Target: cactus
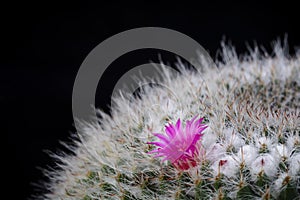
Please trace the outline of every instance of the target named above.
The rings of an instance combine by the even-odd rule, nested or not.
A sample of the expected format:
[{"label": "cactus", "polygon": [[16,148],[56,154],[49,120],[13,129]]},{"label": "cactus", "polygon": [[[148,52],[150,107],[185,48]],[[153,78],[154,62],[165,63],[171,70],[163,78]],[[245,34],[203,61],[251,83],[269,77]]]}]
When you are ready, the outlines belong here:
[{"label": "cactus", "polygon": [[[182,63],[179,67],[181,73],[173,75],[165,68],[164,73],[163,87],[146,86],[140,97],[128,102],[122,97],[115,99],[115,105],[110,116],[100,111],[101,121],[96,124],[82,124],[82,135],[74,136],[74,145],[67,146],[73,151],[74,155],[54,155],[60,169],[45,171],[50,180],[44,186],[50,190],[39,198],[44,199],[80,199],[84,200],[105,199],[137,199],[217,199],[221,200],[240,199],[300,199],[300,56],[289,57],[286,53],[286,49],[278,42],[274,47],[274,55],[262,55],[256,47],[249,55],[239,58],[232,47],[223,46],[223,60],[217,63],[217,67],[210,66],[204,59],[199,58],[200,70],[187,69]],[[192,145],[198,150],[193,152],[193,159],[185,159],[187,165],[181,165],[170,159],[163,159],[150,153],[159,151],[158,139],[169,137],[165,128],[169,128],[178,121],[184,126],[191,126],[191,119],[195,116],[203,117],[201,129],[193,127],[200,133]]]}]

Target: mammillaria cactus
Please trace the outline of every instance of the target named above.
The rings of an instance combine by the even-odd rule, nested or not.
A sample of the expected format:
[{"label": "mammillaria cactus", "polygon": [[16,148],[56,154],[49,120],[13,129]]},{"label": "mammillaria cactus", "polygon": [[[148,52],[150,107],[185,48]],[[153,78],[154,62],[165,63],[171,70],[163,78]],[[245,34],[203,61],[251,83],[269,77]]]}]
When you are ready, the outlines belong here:
[{"label": "mammillaria cactus", "polygon": [[75,153],[69,156],[56,156],[60,170],[46,172],[51,181],[45,185],[50,191],[41,198],[46,199],[80,199],[84,200],[101,199],[242,199],[299,199],[300,191],[300,54],[292,58],[285,54],[285,49],[278,44],[274,48],[274,56],[263,55],[256,49],[248,56],[239,58],[231,48],[223,47],[223,62],[218,62],[215,68],[200,58],[201,70],[191,70],[179,65],[180,73],[173,75],[166,68],[163,73],[164,79],[162,83],[163,87],[145,87],[140,98],[136,98],[129,102],[122,98],[116,98],[111,117],[100,111],[101,124],[84,124],[82,130],[84,134],[75,139],[76,145],[69,148]]}]

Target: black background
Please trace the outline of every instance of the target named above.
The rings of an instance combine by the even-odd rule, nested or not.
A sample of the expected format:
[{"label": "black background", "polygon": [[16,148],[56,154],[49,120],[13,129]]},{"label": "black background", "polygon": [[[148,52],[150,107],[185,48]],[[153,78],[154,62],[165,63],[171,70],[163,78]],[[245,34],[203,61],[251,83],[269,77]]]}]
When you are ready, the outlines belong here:
[{"label": "black background", "polygon": [[[7,187],[3,194],[9,194],[9,199],[24,199],[35,193],[31,184],[44,179],[38,167],[44,168],[48,165],[53,167],[53,162],[44,150],[48,150],[56,152],[64,148],[59,144],[60,140],[67,141],[68,136],[74,131],[71,105],[72,89],[76,74],[83,60],[93,48],[104,40],[113,35],[132,28],[151,26],[170,28],[181,32],[193,38],[203,46],[214,57],[220,47],[220,42],[224,36],[234,45],[239,53],[246,52],[246,41],[251,44],[255,41],[271,52],[271,42],[279,37],[283,39],[287,33],[291,53],[294,54],[294,47],[300,46],[300,38],[298,5],[285,1],[280,3],[270,2],[252,1],[248,3],[219,2],[215,1],[193,3],[186,1],[179,3],[142,3],[104,3],[100,1],[96,4],[80,3],[41,3],[22,3],[14,2],[2,6],[1,17],[2,52],[0,81],[1,124],[2,148],[1,165],[4,166],[2,183]],[[112,90],[119,77],[132,67],[153,60],[158,60],[158,53],[162,54],[163,60],[171,63],[176,59],[172,54],[155,50],[142,50],[129,53],[121,57],[110,66],[101,79],[96,98],[96,106],[109,112],[108,105]]]}]

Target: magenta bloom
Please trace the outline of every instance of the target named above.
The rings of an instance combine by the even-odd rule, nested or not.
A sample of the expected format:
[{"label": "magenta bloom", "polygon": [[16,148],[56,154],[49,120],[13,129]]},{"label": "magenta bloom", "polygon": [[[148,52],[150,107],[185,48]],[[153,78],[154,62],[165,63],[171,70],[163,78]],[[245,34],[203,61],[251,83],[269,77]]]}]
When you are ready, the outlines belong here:
[{"label": "magenta bloom", "polygon": [[182,170],[186,170],[192,167],[196,166],[197,163],[195,158],[200,152],[200,145],[197,145],[197,143],[201,138],[203,134],[202,133],[207,127],[206,125],[202,124],[203,118],[196,120],[197,116],[190,121],[188,120],[185,127],[182,126],[180,119],[177,121],[175,126],[171,124],[167,125],[165,130],[166,134],[154,133],[155,136],[160,139],[160,141],[154,142],[148,142],[148,144],[152,144],[157,146],[158,148],[147,153],[156,153],[155,157],[164,157],[163,161],[168,160],[178,169]]}]

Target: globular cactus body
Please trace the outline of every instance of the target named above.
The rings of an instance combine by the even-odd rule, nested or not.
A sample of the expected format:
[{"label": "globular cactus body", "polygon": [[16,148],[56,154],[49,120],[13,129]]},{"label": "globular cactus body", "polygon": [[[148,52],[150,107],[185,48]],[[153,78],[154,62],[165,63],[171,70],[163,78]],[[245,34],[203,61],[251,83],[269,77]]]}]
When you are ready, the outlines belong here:
[{"label": "globular cactus body", "polygon": [[[163,87],[145,87],[141,98],[137,98],[129,102],[122,98],[115,99],[115,106],[112,110],[112,117],[101,112],[101,124],[83,124],[82,134],[77,138],[75,147],[70,147],[75,155],[69,156],[56,156],[61,170],[46,172],[52,181],[45,184],[50,191],[41,198],[52,199],[81,199],[85,200],[100,199],[241,199],[299,199],[300,191],[300,55],[290,58],[285,55],[283,49],[277,44],[274,48],[275,56],[263,56],[256,50],[243,59],[237,57],[233,50],[225,48],[223,54],[224,62],[217,63],[217,67],[212,67],[200,58],[201,69],[197,71],[180,67],[180,74],[172,75],[166,68],[163,73],[165,78],[162,83]],[[197,151],[197,155],[192,164],[182,167],[175,166],[167,159],[154,158],[152,154],[147,153],[156,148],[153,142],[158,141],[154,133],[165,133],[165,126],[169,124],[175,124],[179,118],[184,125],[195,116],[204,117],[202,123],[208,127],[198,139],[197,145],[201,151]]]}]

